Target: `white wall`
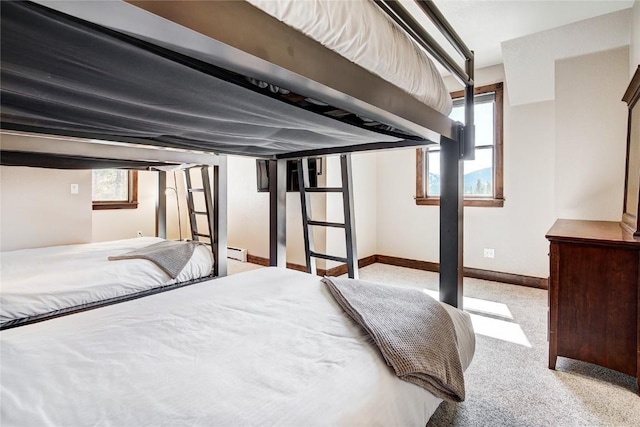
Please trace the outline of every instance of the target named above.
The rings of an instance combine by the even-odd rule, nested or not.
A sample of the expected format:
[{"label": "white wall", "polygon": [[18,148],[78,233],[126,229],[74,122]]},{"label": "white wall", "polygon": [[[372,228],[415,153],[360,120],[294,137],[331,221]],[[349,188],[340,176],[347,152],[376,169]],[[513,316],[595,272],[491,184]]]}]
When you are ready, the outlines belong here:
[{"label": "white wall", "polygon": [[132,238],[136,237],[139,230],[145,236],[155,236],[155,210],[156,198],[157,174],[153,172],[138,172],[138,209],[95,210],[92,214],[92,241],[96,242]]},{"label": "white wall", "polygon": [[[553,100],[514,107],[510,109],[508,118],[505,124],[505,162],[504,167],[505,195],[506,199],[504,208],[496,210],[491,226],[483,231],[492,235],[488,243],[500,247],[496,251],[496,260],[483,258],[482,249],[484,245],[482,241],[470,240],[469,245],[473,248],[469,256],[470,261],[469,266],[510,273],[541,277],[548,277],[548,242],[544,236],[555,220],[554,209],[554,146],[555,106]],[[470,231],[484,228],[485,224],[477,220],[467,222],[468,238],[473,239],[474,234]],[[474,208],[478,211],[483,208]]]},{"label": "white wall", "polygon": [[[512,106],[554,99],[555,61],[567,58],[628,46],[631,33],[632,12],[628,8],[582,20],[558,27],[502,42],[501,46],[507,81],[511,89],[511,102]],[[586,1],[575,2],[574,8],[583,8]]]},{"label": "white wall", "polygon": [[630,77],[632,77],[640,64],[640,0],[636,0],[633,5],[632,12],[632,28],[631,32],[630,55]]},{"label": "white wall", "polygon": [[[65,171],[37,168],[15,167],[0,167],[0,250],[4,251],[17,249],[81,243],[91,242],[91,173],[87,171]],[[70,189],[71,184],[79,184],[79,194],[71,194]]]},{"label": "white wall", "polygon": [[[620,220],[622,200],[626,122],[625,106],[620,99],[628,80],[628,52],[625,47],[558,62],[556,69],[556,100],[515,106],[509,104],[508,87],[505,83],[504,128],[504,180],[505,204],[503,208],[465,207],[464,248],[464,265],[470,267],[540,277],[548,276],[548,243],[544,236],[557,217]],[[377,245],[379,254],[429,261],[438,263],[439,211],[436,206],[416,206],[413,197],[415,184],[414,149],[378,153],[378,210]],[[476,84],[480,86],[504,80],[502,65],[476,71]],[[483,257],[483,248],[494,248],[496,256],[492,259]]]},{"label": "white wall", "polygon": [[[470,267],[543,277],[547,274],[547,245],[544,234],[553,222],[552,193],[553,171],[553,101],[513,107],[509,104],[508,88],[505,84],[504,121],[504,192],[506,201],[503,208],[465,207],[464,246],[464,265]],[[378,254],[435,262],[439,262],[439,206],[417,206],[414,201],[415,183],[415,149],[378,153]],[[476,82],[478,86],[504,81],[504,71],[502,65],[476,70]],[[494,259],[483,258],[483,248],[494,248],[496,255]],[[456,89],[453,80],[448,80],[451,89]]]},{"label": "white wall", "polygon": [[242,157],[228,156],[228,245],[248,249],[250,254],[265,258],[269,258],[269,200],[268,193],[258,193],[257,191],[255,159]]},{"label": "white wall", "polygon": [[377,153],[353,153],[352,158],[353,175],[354,207],[355,214],[358,257],[360,259],[377,254],[377,196],[378,192],[377,185]]},{"label": "white wall", "polygon": [[[136,237],[138,231],[147,236],[155,236],[155,212],[157,188],[157,172],[139,172],[138,209],[105,210],[93,211],[91,197],[92,176],[90,170],[64,170],[17,167],[1,167],[0,250],[9,250],[67,244],[83,243],[130,238]],[[174,195],[170,192],[167,202],[167,225],[168,237],[177,239],[179,235],[176,204]],[[181,194],[183,235],[188,235],[188,222],[183,194],[183,179],[179,174],[178,185]],[[79,184],[79,194],[70,194],[71,183]],[[2,138],[20,138],[29,139],[29,137],[3,134]],[[168,185],[173,185],[172,175],[168,174]]]},{"label": "white wall", "polygon": [[628,47],[559,61],[556,64],[556,195],[556,216],[562,218],[620,221],[622,212],[625,160],[627,109],[621,98],[628,84]]},{"label": "white wall", "polygon": [[[228,244],[232,246],[247,249],[249,254],[264,258],[269,258],[269,192],[257,192],[256,171],[256,160],[252,158],[229,156],[228,161]],[[287,261],[301,265],[305,265],[304,244],[302,233],[302,220],[299,193],[287,193]],[[323,194],[312,194],[312,201],[313,218],[317,220],[325,220],[326,216],[325,198]],[[316,250],[325,251],[325,230],[318,229],[314,233]],[[320,183],[324,183],[324,174],[318,177]],[[318,262],[318,267],[324,268],[324,262]]]},{"label": "white wall", "polygon": [[438,261],[439,233],[439,212],[437,207],[415,206],[415,149],[387,150],[377,154],[377,253],[381,255],[387,255],[411,259],[421,260]]},{"label": "white wall", "polygon": [[[269,257],[269,193],[258,193],[256,189],[256,173],[255,158],[229,157],[228,167],[229,173],[228,241],[230,246],[246,248],[250,254],[265,258]],[[370,154],[353,154],[352,159],[357,241],[359,259],[377,253],[376,218],[376,154]],[[287,261],[301,265],[305,265],[300,202],[299,193],[287,193]],[[342,204],[341,196],[337,194],[312,194],[313,219],[339,222],[343,221]],[[316,251],[345,256],[344,231],[340,229],[326,229],[322,227],[313,227]],[[323,166],[323,175],[319,176],[319,185],[339,186],[341,181],[339,156],[332,156],[324,159]],[[331,268],[338,263],[317,260],[318,268]]]},{"label": "white wall", "polygon": [[[357,256],[360,259],[377,254],[377,153],[353,153],[352,158],[352,173],[354,202],[353,213],[355,217],[356,227]],[[346,257],[345,230],[330,227],[327,231],[327,254]],[[334,222],[344,222],[343,202],[341,194],[327,194],[327,221]],[[338,187],[342,185],[341,178],[341,168],[339,155],[327,158],[327,186],[332,187]],[[327,264],[329,268],[340,264],[332,261]]]}]

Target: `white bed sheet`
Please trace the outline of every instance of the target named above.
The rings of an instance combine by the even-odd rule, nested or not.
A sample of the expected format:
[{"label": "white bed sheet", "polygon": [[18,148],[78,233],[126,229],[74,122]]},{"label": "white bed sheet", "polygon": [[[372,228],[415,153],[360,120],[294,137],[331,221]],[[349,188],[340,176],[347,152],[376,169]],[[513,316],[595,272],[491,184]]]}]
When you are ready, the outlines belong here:
[{"label": "white bed sheet", "polygon": [[315,40],[353,62],[399,87],[427,105],[447,115],[451,112],[452,100],[441,76],[425,52],[419,47],[388,17],[370,0],[337,1],[333,0],[246,0],[251,4]]},{"label": "white bed sheet", "polygon": [[0,325],[15,319],[21,319],[111,298],[124,296],[162,286],[203,277],[212,273],[213,259],[210,249],[205,246],[197,247],[190,260],[177,278],[173,279],[152,262],[142,259],[109,261],[108,256],[120,255],[164,240],[154,237],[143,237],[115,241],[20,250],[0,253]]},{"label": "white bed sheet", "polygon": [[[397,378],[361,328],[342,311],[318,277],[285,269],[264,268],[202,283],[114,305],[0,332],[1,416],[3,426],[32,425],[194,426],[269,425],[297,426],[322,425],[424,425],[441,401],[422,388]],[[469,315],[449,307],[454,319],[465,367],[476,347]]]}]

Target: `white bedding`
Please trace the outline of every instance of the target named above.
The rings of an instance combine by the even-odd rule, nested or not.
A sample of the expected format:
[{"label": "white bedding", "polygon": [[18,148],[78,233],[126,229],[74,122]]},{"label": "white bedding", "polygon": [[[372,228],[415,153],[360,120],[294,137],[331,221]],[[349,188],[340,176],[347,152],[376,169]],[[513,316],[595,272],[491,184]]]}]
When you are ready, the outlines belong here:
[{"label": "white bedding", "polygon": [[370,0],[337,1],[333,0],[246,0],[253,5],[362,67],[399,87],[424,103],[446,115],[450,113],[452,106],[452,101],[448,91],[439,73],[424,51],[420,48],[389,18]]},{"label": "white bedding", "polygon": [[[269,425],[424,425],[441,401],[422,388],[397,378],[362,330],[340,309],[318,277],[285,269],[265,268],[202,283],[114,305],[0,332],[1,416],[3,426],[32,425],[194,426]],[[470,361],[476,345],[469,316],[449,306],[456,327],[464,368]]]},{"label": "white bedding", "polygon": [[128,295],[157,287],[199,278],[211,274],[213,261],[210,249],[205,246],[198,246],[188,263],[175,280],[170,277],[152,262],[143,259],[110,261],[106,258],[113,255],[121,255],[129,251],[145,247],[163,240],[154,236],[113,241],[76,245],[60,246],[4,252],[0,254],[0,325],[17,319],[21,319],[111,298]]}]

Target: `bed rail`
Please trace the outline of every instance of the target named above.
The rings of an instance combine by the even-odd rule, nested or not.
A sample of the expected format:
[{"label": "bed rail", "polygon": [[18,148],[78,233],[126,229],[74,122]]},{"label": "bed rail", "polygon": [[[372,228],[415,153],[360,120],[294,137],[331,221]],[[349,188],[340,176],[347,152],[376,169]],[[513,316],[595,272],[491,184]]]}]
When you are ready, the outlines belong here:
[{"label": "bed rail", "polygon": [[415,0],[415,2],[445,38],[462,57],[465,63],[464,71],[460,66],[410,13],[395,0],[375,0],[376,4],[408,34],[417,44],[421,46],[465,86],[465,126],[461,129],[462,133],[459,137],[462,141],[461,148],[461,157],[465,160],[474,160],[475,142],[473,101],[474,91],[474,53],[466,45],[450,24],[431,0]]},{"label": "bed rail", "polygon": [[[438,43],[418,21],[402,6],[396,0],[375,0],[376,4],[403,29],[404,29],[411,38],[428,52],[463,84],[473,84],[473,76],[459,66],[456,62]],[[416,3],[442,34],[461,55],[467,60],[473,59],[473,54],[456,33],[446,19],[430,0],[417,0]]]}]

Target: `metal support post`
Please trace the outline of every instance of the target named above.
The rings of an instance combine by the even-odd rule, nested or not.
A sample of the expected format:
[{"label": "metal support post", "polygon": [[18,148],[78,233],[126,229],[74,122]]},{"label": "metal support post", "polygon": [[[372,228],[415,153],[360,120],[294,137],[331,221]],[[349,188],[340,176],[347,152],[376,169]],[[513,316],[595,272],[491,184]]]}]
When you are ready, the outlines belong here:
[{"label": "metal support post", "polygon": [[441,172],[440,183],[441,187],[440,204],[440,301],[462,309],[463,301],[463,172],[463,163],[460,156],[462,140],[456,141],[443,139],[440,152]]},{"label": "metal support post", "polygon": [[213,212],[214,222],[212,238],[212,249],[215,257],[214,276],[221,277],[227,275],[227,156],[220,156],[218,165],[213,167],[213,189],[214,195]]},{"label": "metal support post", "polygon": [[166,171],[158,171],[158,195],[156,205],[156,215],[155,232],[156,236],[162,238],[166,239],[167,237],[166,227],[167,223],[166,196],[165,192],[166,190]]},{"label": "metal support post", "polygon": [[306,191],[310,188],[309,167],[309,162],[308,158],[303,158],[298,160],[297,164],[298,176],[299,190],[301,198],[301,202],[303,225],[303,234],[305,249],[306,268],[308,273],[315,275],[317,274],[317,270],[315,257],[310,255],[315,252],[314,237],[313,231],[309,222],[313,220],[310,193]]},{"label": "metal support post", "polygon": [[[474,110],[474,84],[473,83],[465,85],[465,124],[461,147],[462,151],[461,153],[464,160],[475,160],[475,133]],[[474,58],[472,54],[465,62],[465,69],[470,78],[473,82],[474,72]]]},{"label": "metal support post", "polygon": [[269,176],[270,210],[270,266],[286,267],[286,160],[269,160]]},{"label": "metal support post", "polygon": [[358,265],[355,216],[353,211],[354,207],[353,188],[351,158],[351,154],[343,154],[340,156],[341,164],[343,196],[343,203],[345,227],[346,251],[347,259],[348,277],[358,279]]}]

